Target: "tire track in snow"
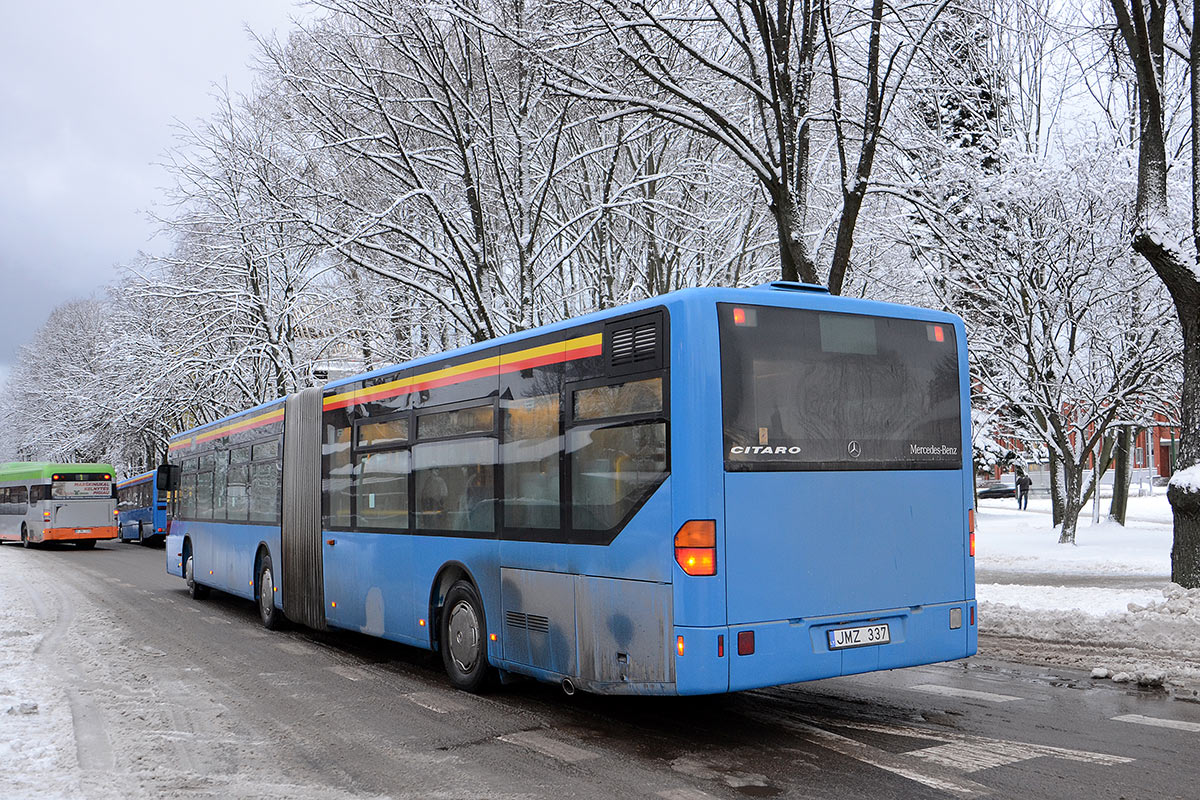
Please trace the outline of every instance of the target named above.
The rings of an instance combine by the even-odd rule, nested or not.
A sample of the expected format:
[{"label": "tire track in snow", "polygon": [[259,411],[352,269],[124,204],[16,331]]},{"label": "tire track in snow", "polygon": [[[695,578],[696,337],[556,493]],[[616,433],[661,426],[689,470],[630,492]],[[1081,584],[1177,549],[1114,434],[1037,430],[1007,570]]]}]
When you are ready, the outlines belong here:
[{"label": "tire track in snow", "polygon": [[34,649],[34,658],[52,669],[60,669],[68,679],[66,694],[72,717],[77,759],[81,769],[88,771],[111,772],[114,767],[114,757],[102,714],[93,701],[79,689],[85,678],[77,662],[66,652],[60,653],[60,648],[75,619],[74,606],[65,593],[46,583],[38,585],[52,596],[45,598],[25,586],[25,591],[38,617],[44,620],[54,620],[52,627],[42,638]]}]

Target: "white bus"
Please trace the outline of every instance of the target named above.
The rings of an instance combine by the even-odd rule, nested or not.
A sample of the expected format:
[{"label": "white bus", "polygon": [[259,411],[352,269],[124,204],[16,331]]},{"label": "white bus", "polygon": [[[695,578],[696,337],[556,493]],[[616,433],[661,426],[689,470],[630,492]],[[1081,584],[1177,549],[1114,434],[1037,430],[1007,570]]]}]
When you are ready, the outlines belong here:
[{"label": "white bus", "polygon": [[117,538],[118,530],[112,465],[93,463],[70,464],[37,462],[0,463],[0,541],[20,541],[26,547],[49,541],[72,543],[83,549],[93,548],[98,540]]}]

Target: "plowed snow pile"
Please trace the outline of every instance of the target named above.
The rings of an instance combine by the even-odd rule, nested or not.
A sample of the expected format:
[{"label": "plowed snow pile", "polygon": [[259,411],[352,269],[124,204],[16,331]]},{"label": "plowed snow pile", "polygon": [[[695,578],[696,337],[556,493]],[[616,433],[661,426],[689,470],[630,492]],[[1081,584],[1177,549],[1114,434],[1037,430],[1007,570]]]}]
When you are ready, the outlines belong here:
[{"label": "plowed snow pile", "polygon": [[980,634],[986,638],[981,651],[991,655],[1094,669],[1093,676],[1153,685],[1165,682],[1194,686],[1200,683],[1200,589],[1187,590],[1169,581],[1172,534],[1170,509],[1165,496],[1132,498],[1126,527],[1105,521],[1094,527],[1086,517],[1080,520],[1076,545],[1060,545],[1046,508],[1031,502],[1031,511],[1016,511],[1013,501],[983,501],[980,508],[977,597],[980,602]]}]

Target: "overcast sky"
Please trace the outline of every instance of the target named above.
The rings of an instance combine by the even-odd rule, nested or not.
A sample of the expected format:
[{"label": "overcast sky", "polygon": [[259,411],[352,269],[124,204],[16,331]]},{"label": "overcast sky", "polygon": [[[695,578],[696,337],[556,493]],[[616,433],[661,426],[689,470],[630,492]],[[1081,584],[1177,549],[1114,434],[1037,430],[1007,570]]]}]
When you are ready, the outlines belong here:
[{"label": "overcast sky", "polygon": [[245,26],[260,34],[285,36],[292,16],[305,13],[293,0],[120,0],[110,3],[87,0],[0,1],[0,298],[0,382],[6,374],[20,345],[28,341],[56,304],[90,295],[114,277],[114,264],[131,262],[139,252],[163,247],[146,215],[161,206],[167,176],[156,164],[171,145],[175,120],[191,122],[214,111],[213,86],[227,81],[233,93],[249,90],[254,76],[247,65],[256,53]]}]

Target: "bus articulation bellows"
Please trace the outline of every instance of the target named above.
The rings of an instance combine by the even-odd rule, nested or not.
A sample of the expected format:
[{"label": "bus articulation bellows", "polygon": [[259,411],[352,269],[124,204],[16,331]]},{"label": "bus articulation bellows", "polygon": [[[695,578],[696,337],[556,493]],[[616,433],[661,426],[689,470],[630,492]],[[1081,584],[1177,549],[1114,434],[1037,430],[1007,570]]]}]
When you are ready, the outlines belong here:
[{"label": "bus articulation bellows", "polygon": [[113,470],[110,464],[84,463],[11,462],[0,465],[0,541],[20,541],[26,546],[47,542],[73,543],[82,548],[93,548],[97,540],[114,539],[117,535]]},{"label": "bus articulation bellows", "polygon": [[476,691],[493,668],[598,693],[685,694],[716,693],[962,658],[976,651],[968,386],[963,322],[948,313],[831,296],[819,287],[780,283],[749,289],[690,289],[305,390],[174,437],[168,459],[181,468],[178,501],[167,541],[167,566],[198,597],[213,588],[254,600],[267,628],[288,619],[313,628],[344,628],[439,651],[453,685]]}]

